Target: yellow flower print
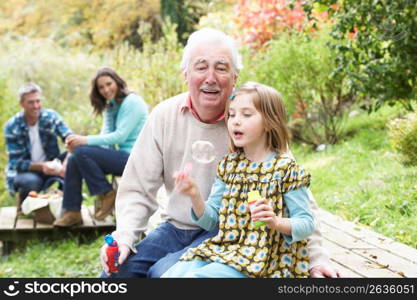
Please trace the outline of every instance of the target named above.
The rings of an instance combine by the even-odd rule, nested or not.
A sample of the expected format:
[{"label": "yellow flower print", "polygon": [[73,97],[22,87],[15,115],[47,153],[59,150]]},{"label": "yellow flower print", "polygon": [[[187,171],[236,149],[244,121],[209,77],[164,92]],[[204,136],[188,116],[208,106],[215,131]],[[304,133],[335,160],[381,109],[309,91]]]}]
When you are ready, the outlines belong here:
[{"label": "yellow flower print", "polygon": [[306,278],[308,276],[309,264],[308,265],[307,261],[298,261],[295,268],[295,272],[300,275],[303,274],[304,274]]},{"label": "yellow flower print", "polygon": [[225,226],[226,229],[230,229],[237,228],[238,226],[238,224],[236,216],[233,214],[229,215],[228,215],[226,219]]},{"label": "yellow flower print", "polygon": [[261,183],[265,183],[270,181],[271,177],[272,177],[270,173],[268,173],[268,174],[260,176],[259,180]]},{"label": "yellow flower print", "polygon": [[263,163],[263,165],[261,169],[261,173],[265,174],[267,172],[271,172],[273,170],[275,163],[275,159],[270,161],[269,161],[265,163]]},{"label": "yellow flower print", "polygon": [[239,238],[239,234],[237,230],[230,230],[232,231],[227,231],[225,234],[223,241],[228,242],[235,241]]},{"label": "yellow flower print", "polygon": [[254,255],[254,260],[258,262],[265,261],[267,259],[268,255],[268,249],[266,248],[262,248],[257,250],[256,249],[255,257]]},{"label": "yellow flower print", "polygon": [[247,203],[246,201],[238,201],[236,204],[237,209],[236,210],[236,214],[240,216],[248,214],[248,210]]},{"label": "yellow flower print", "polygon": [[240,250],[239,251],[240,253],[246,257],[250,258],[251,257],[254,255],[256,249],[254,248],[256,247],[248,246],[242,246]]},{"label": "yellow flower print", "polygon": [[308,248],[306,247],[299,247],[297,251],[297,258],[301,259],[305,259],[308,258],[309,252]]},{"label": "yellow flower print", "polygon": [[259,239],[259,233],[255,231],[250,231],[247,235],[247,236],[244,242],[245,245],[256,245]]},{"label": "yellow flower print", "polygon": [[281,268],[286,266],[290,267],[293,263],[293,260],[291,256],[286,254],[283,254],[281,257],[279,264],[279,265]]},{"label": "yellow flower print", "polygon": [[265,267],[265,263],[263,262],[253,262],[255,263],[250,264],[248,268],[250,270],[254,273],[257,274],[261,273],[264,267]]}]

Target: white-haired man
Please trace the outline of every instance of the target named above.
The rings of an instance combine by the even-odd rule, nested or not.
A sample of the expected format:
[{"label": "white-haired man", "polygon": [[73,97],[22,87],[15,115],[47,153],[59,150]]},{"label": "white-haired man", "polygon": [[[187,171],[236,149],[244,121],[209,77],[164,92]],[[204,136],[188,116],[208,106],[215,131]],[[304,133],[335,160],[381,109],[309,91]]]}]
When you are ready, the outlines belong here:
[{"label": "white-haired man", "polygon": [[37,84],[31,83],[26,83],[19,90],[19,104],[24,109],[8,120],[4,127],[6,141],[6,145],[9,158],[8,164],[6,170],[7,186],[9,191],[12,195],[18,191],[17,204],[17,208],[19,213],[21,203],[26,197],[31,190],[39,191],[48,187],[51,182],[58,180],[62,185],[64,176],[63,169],[59,171],[46,162],[59,158],[63,159],[65,155],[61,154],[58,145],[58,137],[64,139],[72,133],[58,113],[50,109],[42,109],[42,93],[41,89]]},{"label": "white-haired man", "polygon": [[[112,276],[119,277],[159,277],[190,247],[196,246],[206,239],[215,235],[217,230],[209,232],[202,230],[192,220],[190,199],[174,191],[174,172],[183,169],[192,159],[191,147],[194,142],[200,140],[208,141],[214,146],[216,159],[208,164],[193,164],[192,175],[200,189],[204,200],[208,198],[216,173],[216,164],[228,150],[228,135],[224,117],[225,104],[231,95],[242,66],[241,59],[234,41],[231,37],[217,30],[205,28],[191,34],[185,47],[181,66],[189,91],[164,101],[154,108],[133,149],[125,169],[119,188],[116,200],[116,213],[117,227],[113,235],[119,244],[119,255],[120,271]],[[321,245],[320,233],[318,231],[310,244],[312,256],[312,276],[327,276],[336,277],[337,273],[330,267],[327,255]],[[155,194],[163,183],[168,195],[167,207],[161,216],[164,222],[151,232],[139,243],[135,246],[139,234],[145,231],[149,218],[158,207]],[[103,277],[108,272],[106,250],[106,244],[101,248],[101,260],[104,270]]]}]

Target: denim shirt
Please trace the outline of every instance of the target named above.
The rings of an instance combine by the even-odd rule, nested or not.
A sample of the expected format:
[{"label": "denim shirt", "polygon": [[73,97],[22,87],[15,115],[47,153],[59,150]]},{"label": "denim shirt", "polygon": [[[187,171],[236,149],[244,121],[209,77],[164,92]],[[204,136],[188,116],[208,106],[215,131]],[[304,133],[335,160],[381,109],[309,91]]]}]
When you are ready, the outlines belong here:
[{"label": "denim shirt", "polygon": [[[29,135],[29,128],[25,120],[23,110],[8,120],[4,127],[4,131],[6,140],[6,146],[9,160],[6,168],[7,188],[12,195],[15,191],[13,183],[15,176],[20,172],[29,171],[31,160],[31,147]],[[47,160],[52,160],[60,154],[57,137],[59,136],[64,141],[72,132],[64,122],[58,113],[51,109],[41,109],[38,123],[39,131],[42,147],[45,152]]]}]

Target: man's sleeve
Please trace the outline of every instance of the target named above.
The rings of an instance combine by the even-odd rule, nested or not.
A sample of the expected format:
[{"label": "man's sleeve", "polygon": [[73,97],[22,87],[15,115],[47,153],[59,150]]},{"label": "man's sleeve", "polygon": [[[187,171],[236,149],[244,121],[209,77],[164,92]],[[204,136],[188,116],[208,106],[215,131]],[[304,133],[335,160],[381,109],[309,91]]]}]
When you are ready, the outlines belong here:
[{"label": "man's sleeve", "polygon": [[25,150],[19,144],[16,136],[12,131],[12,125],[6,124],[4,131],[6,140],[6,147],[9,159],[9,165],[11,170],[19,171],[21,172],[29,170],[31,161],[28,159],[24,159]]},{"label": "man's sleeve", "polygon": [[323,240],[320,226],[319,209],[317,204],[309,188],[307,191],[312,214],[313,214],[315,221],[315,230],[308,240],[309,255],[310,261],[310,268],[319,265],[330,264],[329,254],[323,246],[321,241]]},{"label": "man's sleeve", "polygon": [[65,123],[61,117],[57,112],[54,112],[54,120],[56,127],[56,133],[62,140],[64,142],[66,137],[73,133]]},{"label": "man's sleeve", "polygon": [[162,184],[163,164],[162,150],[160,146],[160,141],[163,121],[155,109],[147,121],[132,150],[122,176],[118,190],[115,204],[116,212],[116,230],[113,234],[118,243],[127,245],[135,252],[134,244],[138,239],[140,234],[146,230],[149,218],[158,209],[158,204],[156,200],[156,195],[158,190]]}]

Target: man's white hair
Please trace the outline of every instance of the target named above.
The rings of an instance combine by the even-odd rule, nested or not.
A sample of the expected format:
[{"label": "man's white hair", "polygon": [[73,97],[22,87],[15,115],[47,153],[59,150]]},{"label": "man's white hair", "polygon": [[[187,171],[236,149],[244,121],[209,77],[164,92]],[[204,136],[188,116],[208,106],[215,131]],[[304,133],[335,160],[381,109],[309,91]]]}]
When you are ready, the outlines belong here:
[{"label": "man's white hair", "polygon": [[28,94],[36,92],[41,94],[42,92],[40,86],[34,83],[26,83],[19,88],[18,93],[19,100],[21,101],[26,94]]},{"label": "man's white hair", "polygon": [[180,67],[183,72],[186,72],[188,68],[190,63],[191,55],[192,50],[198,46],[210,43],[214,45],[220,45],[224,46],[230,50],[235,75],[237,75],[243,67],[241,56],[238,51],[237,43],[231,36],[227,35],[223,32],[212,28],[204,28],[199,30],[192,33],[189,37],[186,46],[185,46]]}]

